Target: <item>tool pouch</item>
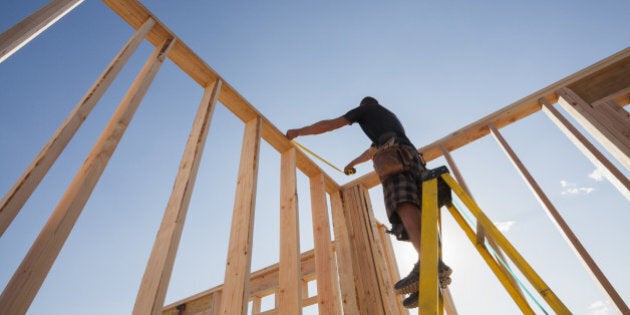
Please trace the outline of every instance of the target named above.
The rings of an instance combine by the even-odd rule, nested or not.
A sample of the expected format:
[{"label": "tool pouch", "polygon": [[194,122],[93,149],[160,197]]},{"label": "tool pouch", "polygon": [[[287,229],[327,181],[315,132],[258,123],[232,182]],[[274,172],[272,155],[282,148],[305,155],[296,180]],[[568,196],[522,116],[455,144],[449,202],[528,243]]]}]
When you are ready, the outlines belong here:
[{"label": "tool pouch", "polygon": [[378,148],[372,159],[374,168],[381,181],[384,181],[388,176],[410,170],[412,161],[415,155],[417,155],[416,151],[412,149],[400,146],[399,144],[395,143],[395,139],[392,139]]}]

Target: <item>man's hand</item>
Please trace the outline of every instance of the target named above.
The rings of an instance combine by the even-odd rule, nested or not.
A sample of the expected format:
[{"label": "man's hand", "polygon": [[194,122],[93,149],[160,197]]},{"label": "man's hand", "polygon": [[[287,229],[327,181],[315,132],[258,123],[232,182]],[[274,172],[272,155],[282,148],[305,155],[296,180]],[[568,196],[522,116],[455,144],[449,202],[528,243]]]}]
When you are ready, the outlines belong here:
[{"label": "man's hand", "polygon": [[300,135],[298,129],[289,129],[286,133],[286,137],[290,140],[292,140]]},{"label": "man's hand", "polygon": [[344,173],[347,175],[351,175],[355,173],[356,173],[356,169],[354,167],[355,164],[353,163],[349,163],[344,169]]},{"label": "man's hand", "polygon": [[355,173],[356,171],[354,167],[356,165],[371,160],[371,159],[374,154],[376,150],[374,147],[370,147],[359,156],[350,162],[344,169],[344,173],[347,175],[351,175]]}]

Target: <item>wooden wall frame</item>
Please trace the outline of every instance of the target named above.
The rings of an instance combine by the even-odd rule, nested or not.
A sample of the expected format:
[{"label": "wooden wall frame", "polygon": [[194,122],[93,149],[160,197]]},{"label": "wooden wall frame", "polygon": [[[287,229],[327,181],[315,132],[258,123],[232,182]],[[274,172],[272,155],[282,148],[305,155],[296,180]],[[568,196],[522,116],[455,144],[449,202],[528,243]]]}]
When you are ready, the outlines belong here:
[{"label": "wooden wall frame", "polygon": [[[25,314],[36,295],[141,101],[164,61],[168,58],[205,90],[182,160],[172,193],[137,297],[134,314],[189,314],[202,311],[211,314],[245,314],[250,300],[255,314],[301,314],[302,307],[316,303],[324,314],[407,314],[390,288],[399,275],[383,226],[374,220],[368,190],[380,183],[376,174],[370,173],[340,186],[292,143],[276,127],[137,0],[102,0],[135,30],[134,34],[81,100],[0,203],[0,236],[4,232],[119,72],[144,39],[156,47],[135,80],[35,242],[0,297],[0,309]],[[542,110],[605,175],[626,198],[630,199],[630,181],[551,105],[558,103],[595,138],[626,168],[630,170],[630,114],[623,108],[630,103],[630,47],[529,95],[418,150],[429,161],[444,156],[452,166],[464,190],[468,190],[449,153],[492,134],[519,170],[556,223],[621,312],[630,311],[602,273],[502,136],[498,130]],[[166,292],[211,117],[216,101],[221,103],[245,124],[224,284],[166,307],[162,306]],[[268,142],[281,156],[280,211],[284,220],[281,226],[282,245],[279,264],[251,273],[251,262],[257,181],[261,140]],[[52,0],[49,4],[0,35],[0,63],[78,5],[83,0]],[[310,179],[312,215],[315,249],[305,253],[300,252],[296,180],[298,169]],[[486,231],[478,226],[476,235],[467,230],[468,237],[475,237],[479,245],[498,231]],[[439,313],[444,306],[450,314],[456,312],[452,300],[447,296],[444,305],[422,305]],[[265,311],[261,310],[261,298],[275,294],[277,308]],[[497,267],[495,271],[507,286],[515,287],[513,280]],[[317,279],[318,296],[308,296],[307,283]],[[331,241],[327,197],[329,197],[334,236]],[[515,300],[524,300],[516,287],[511,293]]]}]

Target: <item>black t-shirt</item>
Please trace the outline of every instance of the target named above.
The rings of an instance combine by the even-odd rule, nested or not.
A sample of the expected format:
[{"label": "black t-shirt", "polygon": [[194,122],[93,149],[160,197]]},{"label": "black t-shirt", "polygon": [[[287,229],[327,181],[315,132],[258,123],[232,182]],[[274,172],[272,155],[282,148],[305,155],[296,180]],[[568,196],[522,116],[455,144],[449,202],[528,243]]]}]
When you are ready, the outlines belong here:
[{"label": "black t-shirt", "polygon": [[364,104],[366,105],[361,105],[347,112],[343,117],[351,123],[358,122],[365,134],[369,137],[372,142],[372,146],[377,146],[381,136],[387,133],[394,133],[398,139],[398,143],[409,145],[415,148],[406,135],[403,127],[398,118],[390,111],[381,105],[379,104]]}]

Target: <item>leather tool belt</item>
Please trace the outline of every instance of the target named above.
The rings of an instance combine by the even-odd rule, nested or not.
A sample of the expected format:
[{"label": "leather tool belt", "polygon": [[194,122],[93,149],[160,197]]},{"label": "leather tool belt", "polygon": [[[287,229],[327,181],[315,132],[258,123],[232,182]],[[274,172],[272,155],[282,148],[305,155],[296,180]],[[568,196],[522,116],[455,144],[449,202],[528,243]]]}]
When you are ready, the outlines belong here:
[{"label": "leather tool belt", "polygon": [[383,144],[378,147],[372,158],[374,168],[381,181],[384,181],[389,176],[410,170],[413,158],[418,154],[414,149],[405,147],[400,145],[396,142],[396,138],[392,137]]}]

